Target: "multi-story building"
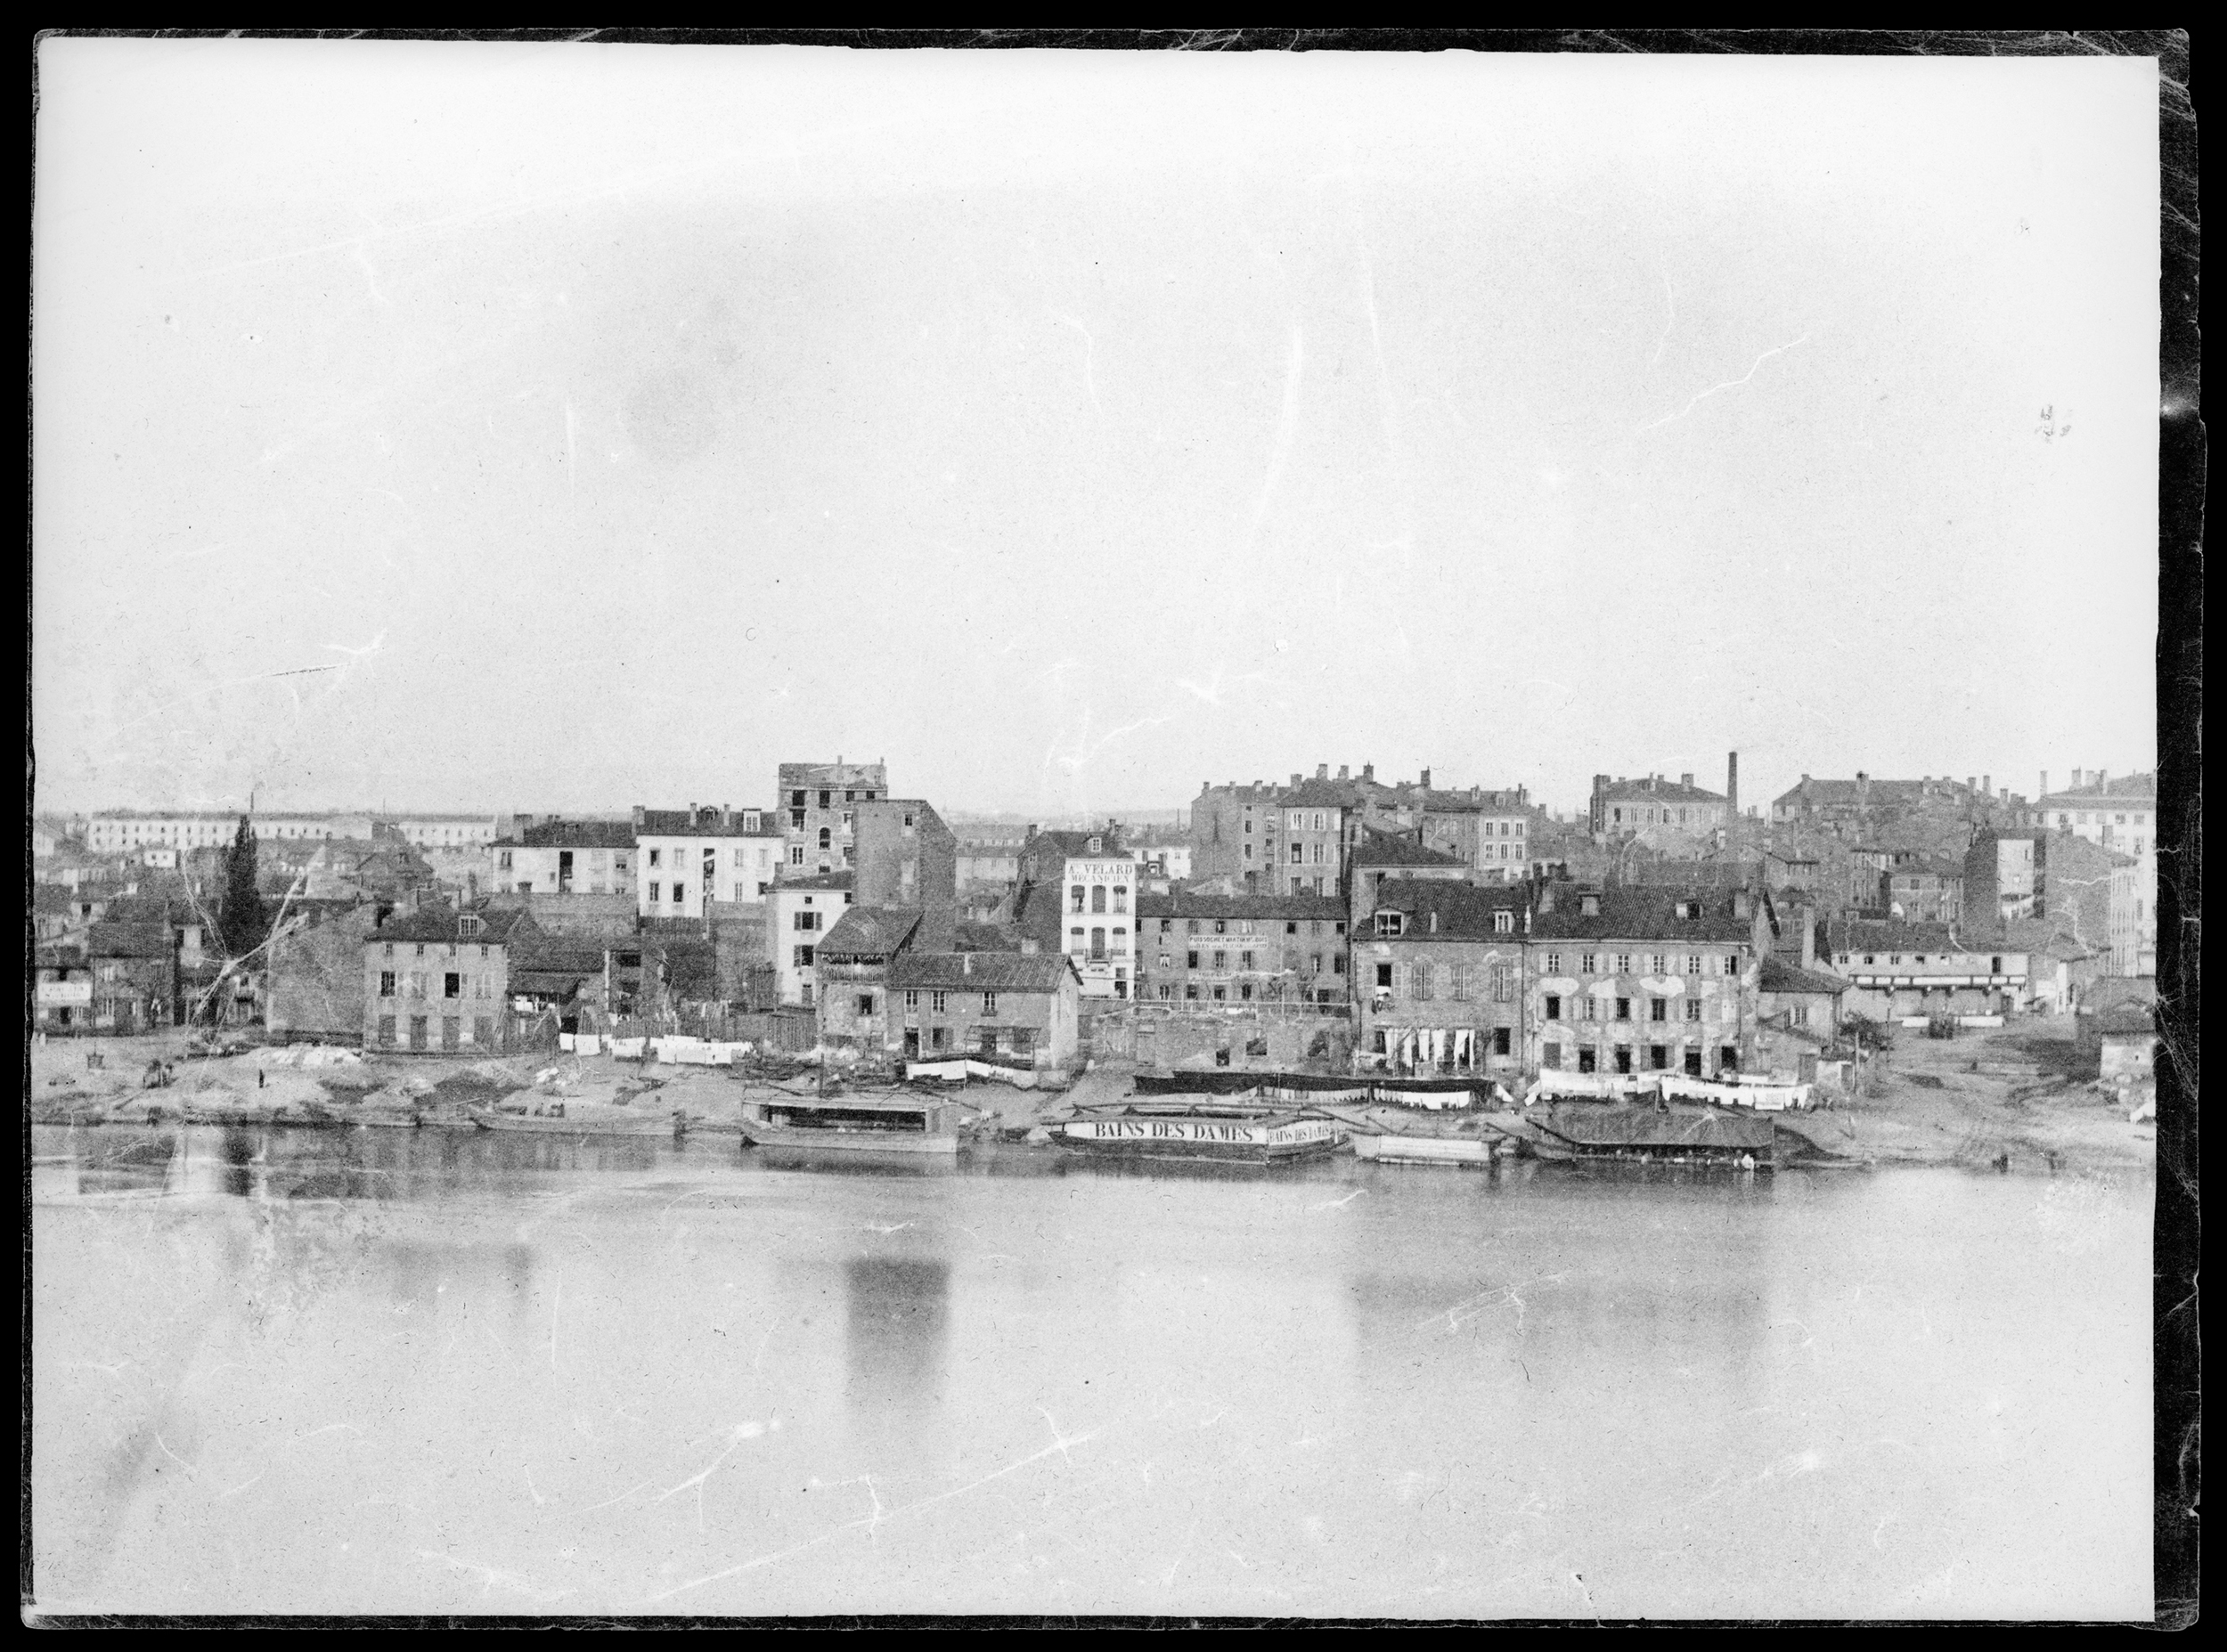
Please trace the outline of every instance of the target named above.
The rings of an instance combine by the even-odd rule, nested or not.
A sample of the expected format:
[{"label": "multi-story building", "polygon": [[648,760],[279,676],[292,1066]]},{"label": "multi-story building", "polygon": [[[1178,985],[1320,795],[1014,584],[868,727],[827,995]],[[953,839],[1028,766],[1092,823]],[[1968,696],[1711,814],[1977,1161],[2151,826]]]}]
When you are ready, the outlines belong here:
[{"label": "multi-story building", "polygon": [[1303,893],[1272,895],[1235,895],[1178,891],[1139,897],[1137,917],[1136,995],[1138,1002],[1229,1006],[1269,1004],[1330,1008],[1343,1005],[1348,996],[1350,950],[1345,906],[1334,897]]},{"label": "multi-story building", "polygon": [[852,846],[854,851],[855,894],[858,906],[949,908],[955,903],[958,883],[958,839],[938,812],[922,799],[861,799],[852,808]]},{"label": "multi-story building", "polygon": [[1472,881],[1472,867],[1456,856],[1422,844],[1415,834],[1364,830],[1361,842],[1350,853],[1348,911],[1356,933],[1362,933],[1375,906],[1377,890],[1388,880],[1418,880],[1466,883]]},{"label": "multi-story building", "polygon": [[2071,787],[2053,793],[2047,791],[2047,774],[2043,774],[2043,793],[2037,801],[2031,824],[2059,833],[2066,833],[2137,858],[2155,850],[2158,820],[2155,772],[2125,776],[2115,781],[2101,770],[2092,776],[2075,769]]},{"label": "multi-story building", "polygon": [[1876,779],[1861,771],[1852,779],[1816,779],[1805,773],[1798,785],[1774,800],[1770,810],[1773,824],[1831,828],[1843,826],[1861,832],[1890,814],[1933,806],[1952,810],[1965,809],[1986,795],[1979,786],[1943,777],[1924,777],[1916,781]]},{"label": "multi-story building", "polygon": [[2157,972],[2158,931],[2157,905],[2157,857],[2153,847],[2139,856],[2118,855],[2112,868],[2109,924],[2110,972],[2117,977],[2154,977]]},{"label": "multi-story building", "polygon": [[2030,960],[2025,952],[1974,948],[1949,924],[1843,920],[1831,926],[1829,948],[1833,972],[1850,983],[1845,1007],[1871,1021],[1888,1021],[1937,1015],[2000,1015],[2014,1012],[2027,1005]]},{"label": "multi-story building", "polygon": [[779,1005],[809,1006],[814,1003],[817,947],[852,902],[853,875],[847,871],[793,878],[776,883],[766,897],[767,957],[773,966],[775,995]]},{"label": "multi-story building", "polygon": [[1767,905],[1755,891],[1643,886],[1585,887],[1549,883],[1540,887],[1529,940],[1526,1013],[1527,1062],[1543,1070],[1618,1072],[1667,1071],[1707,1078],[1741,1070],[1752,1046],[1760,972],[1773,943]]},{"label": "multi-story building", "polygon": [[[152,845],[186,850],[224,846],[233,842],[242,812],[113,810],[93,814],[87,820],[85,835],[87,850],[98,854],[136,851]],[[342,838],[369,839],[372,834],[373,818],[368,814],[296,812],[250,816],[250,831],[258,840]]]},{"label": "multi-story building", "polygon": [[839,758],[834,763],[784,763],[778,766],[775,803],[786,844],[786,875],[808,876],[848,870],[854,865],[853,821],[857,805],[889,796],[885,763],[847,764]]},{"label": "multi-story building", "polygon": [[690,805],[681,810],[635,809],[632,818],[637,912],[644,917],[702,917],[709,902],[756,905],[763,901],[782,869],[785,836],[778,824],[762,810]]},{"label": "multi-story building", "polygon": [[1913,853],[1897,854],[1886,870],[1880,873],[1878,904],[1890,918],[1913,922],[1957,923],[1962,917],[1963,868],[1960,863],[1942,858]]},{"label": "multi-story building", "polygon": [[1423,844],[1458,859],[1485,880],[1505,882],[1525,879],[1530,875],[1530,828],[1535,814],[1524,788],[1494,791],[1473,787],[1464,793],[1417,787],[1415,802]]},{"label": "multi-story building", "polygon": [[1978,931],[1999,932],[2005,924],[2046,916],[2046,834],[2037,829],[1987,830],[1977,834],[1964,859],[1963,909],[1965,919]]},{"label": "multi-story building", "polygon": [[1352,936],[1357,1044],[1364,1065],[1401,1071],[1515,1077],[1525,1054],[1522,1025],[1523,951],[1530,901],[1529,885],[1387,878],[1377,885],[1369,920]]},{"label": "multi-story building", "polygon": [[1084,998],[1130,998],[1136,971],[1137,865],[1125,854],[1066,856],[1060,871],[1060,949],[1073,963]]},{"label": "multi-story building", "polygon": [[528,894],[582,894],[635,896],[634,829],[632,821],[582,820],[519,815],[511,818],[511,830],[490,844],[496,891]]},{"label": "multi-story building", "polygon": [[1628,837],[1653,827],[1704,837],[1725,827],[1732,818],[1734,804],[1727,797],[1697,787],[1690,771],[1673,782],[1659,773],[1633,779],[1595,775],[1591,797],[1588,827],[1596,839]]},{"label": "multi-story building", "polygon": [[1358,778],[1342,767],[1334,779],[1321,764],[1311,780],[1294,773],[1284,787],[1267,783],[1205,785],[1190,810],[1191,873],[1197,880],[1232,877],[1249,893],[1343,893],[1344,854],[1358,840],[1369,810],[1393,790],[1376,782],[1372,765],[1364,765]]},{"label": "multi-story building", "polygon": [[363,1026],[365,1046],[385,1050],[500,1052],[510,1047],[510,981],[513,950],[536,931],[532,918],[522,910],[460,910],[444,906],[428,906],[393,917],[366,938],[362,948]]},{"label": "multi-story building", "polygon": [[815,994],[811,1001],[816,1009],[818,1035],[821,1043],[881,1054],[889,1045],[888,967],[893,957],[913,942],[923,919],[919,908],[853,904],[822,935],[814,949]]},{"label": "multi-story building", "polygon": [[494,819],[489,816],[461,814],[415,814],[395,817],[391,823],[409,842],[421,849],[455,850],[486,848],[496,835]]},{"label": "multi-story building", "polygon": [[888,1048],[907,1059],[966,1054],[1025,1061],[1039,1070],[1071,1070],[1079,1057],[1081,985],[1071,960],[1063,955],[903,951],[891,958],[888,968]]}]

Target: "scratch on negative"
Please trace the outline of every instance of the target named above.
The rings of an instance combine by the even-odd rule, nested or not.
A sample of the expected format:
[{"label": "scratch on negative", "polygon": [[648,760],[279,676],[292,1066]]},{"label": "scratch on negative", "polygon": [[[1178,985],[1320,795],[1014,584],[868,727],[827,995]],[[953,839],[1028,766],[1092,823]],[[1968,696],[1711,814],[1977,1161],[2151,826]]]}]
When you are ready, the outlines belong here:
[{"label": "scratch on negative", "polygon": [[1728,389],[1743,387],[1751,380],[1763,363],[1770,358],[1808,342],[1809,335],[1805,335],[1800,338],[1766,351],[1759,355],[1746,374],[1737,379],[1717,385],[1693,395],[1679,411],[1641,427],[1641,433],[1654,430],[1685,416],[1701,401]]}]

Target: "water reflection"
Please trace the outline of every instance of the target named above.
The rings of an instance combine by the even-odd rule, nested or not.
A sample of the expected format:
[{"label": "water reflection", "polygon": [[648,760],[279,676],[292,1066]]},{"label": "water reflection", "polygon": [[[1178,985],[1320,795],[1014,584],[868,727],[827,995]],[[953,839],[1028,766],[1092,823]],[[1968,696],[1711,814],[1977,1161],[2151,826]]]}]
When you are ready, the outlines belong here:
[{"label": "water reflection", "polygon": [[844,1398],[853,1416],[875,1421],[917,1419],[933,1413],[942,1403],[950,1313],[950,1267],[943,1260],[863,1255],[847,1260],[844,1268],[846,1304]]}]

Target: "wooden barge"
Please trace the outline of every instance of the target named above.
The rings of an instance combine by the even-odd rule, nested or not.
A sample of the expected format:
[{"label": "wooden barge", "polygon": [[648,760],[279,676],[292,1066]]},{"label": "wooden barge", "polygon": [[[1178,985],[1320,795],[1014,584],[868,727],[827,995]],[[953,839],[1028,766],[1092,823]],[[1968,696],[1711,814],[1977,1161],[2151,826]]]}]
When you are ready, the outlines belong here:
[{"label": "wooden barge", "polygon": [[925,1096],[849,1095],[822,1098],[788,1097],[745,1103],[739,1130],[746,1143],[762,1148],[917,1155],[956,1155],[959,1148],[959,1108]]},{"label": "wooden barge", "polygon": [[1054,1143],[1067,1151],[1096,1158],[1270,1165],[1295,1162],[1330,1155],[1349,1138],[1350,1126],[1327,1113],[1285,1105],[1250,1105],[1197,1097],[1171,1097],[1090,1110],[1054,1127]]}]

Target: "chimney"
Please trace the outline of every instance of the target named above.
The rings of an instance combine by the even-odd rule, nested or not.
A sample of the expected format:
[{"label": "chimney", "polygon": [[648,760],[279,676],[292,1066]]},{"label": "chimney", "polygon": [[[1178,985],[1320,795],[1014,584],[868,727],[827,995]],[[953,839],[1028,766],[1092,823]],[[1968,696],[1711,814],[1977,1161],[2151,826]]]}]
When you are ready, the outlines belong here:
[{"label": "chimney", "polygon": [[1982,775],[1980,790],[1983,795],[1992,794],[1995,790],[1993,786],[1991,775]]},{"label": "chimney", "polygon": [[1317,780],[1326,779],[1328,776],[1328,766],[1326,762],[1317,765],[1316,777]]},{"label": "chimney", "polygon": [[1420,769],[1420,785],[1426,792],[1430,789],[1432,777],[1431,770],[1427,766]]},{"label": "chimney", "polygon": [[1437,933],[1439,929],[1439,914],[1434,909],[1430,915],[1430,932],[1433,934]]},{"label": "chimney", "polygon": [[1966,782],[1966,788],[1968,793],[1975,792],[1977,788],[1977,777],[1968,777]]},{"label": "chimney", "polygon": [[1337,778],[1342,781],[1349,779],[1349,766],[1341,764],[1338,770]]},{"label": "chimney", "polygon": [[1680,781],[1681,786],[1687,789],[1692,789],[1693,785],[1694,775],[1691,772],[1681,773]]},{"label": "chimney", "polygon": [[2093,783],[2100,793],[2108,792],[2108,771],[2099,770],[2095,774]]},{"label": "chimney", "polygon": [[961,953],[963,974],[971,976],[972,953]]},{"label": "chimney", "polygon": [[1361,778],[1366,782],[1374,782],[1374,771],[1373,763],[1365,763],[1362,767]]},{"label": "chimney", "polygon": [[638,832],[644,826],[646,818],[646,806],[635,803],[631,810],[632,824]]},{"label": "chimney", "polygon": [[2045,770],[2040,771],[2037,799],[2046,797],[2049,793],[2049,773]]}]

